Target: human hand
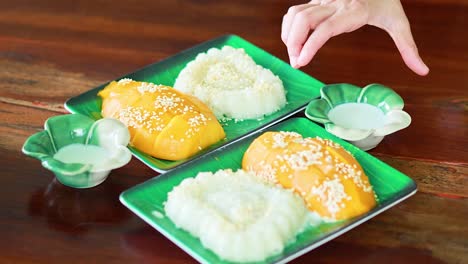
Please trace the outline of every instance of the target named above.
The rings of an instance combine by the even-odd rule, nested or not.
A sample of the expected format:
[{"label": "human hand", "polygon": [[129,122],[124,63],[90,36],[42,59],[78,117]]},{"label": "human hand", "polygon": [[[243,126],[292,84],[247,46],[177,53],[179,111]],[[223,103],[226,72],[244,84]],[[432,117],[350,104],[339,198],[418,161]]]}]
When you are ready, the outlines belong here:
[{"label": "human hand", "polygon": [[417,74],[422,75],[427,75],[429,70],[419,55],[416,45],[412,36],[409,23],[399,0],[312,0],[309,3],[290,7],[287,13],[283,18],[281,38],[287,47],[291,66],[298,68],[307,65],[312,59],[320,48],[332,37],[347,32],[353,31],[367,24],[378,27],[386,31],[391,37],[395,43],[406,65]]}]

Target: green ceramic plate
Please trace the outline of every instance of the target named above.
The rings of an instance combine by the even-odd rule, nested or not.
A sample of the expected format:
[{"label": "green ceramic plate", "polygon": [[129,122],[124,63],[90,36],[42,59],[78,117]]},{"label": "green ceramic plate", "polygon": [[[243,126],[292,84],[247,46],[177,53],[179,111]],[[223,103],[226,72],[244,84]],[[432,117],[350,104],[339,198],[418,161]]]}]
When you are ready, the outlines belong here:
[{"label": "green ceramic plate", "polygon": [[[132,153],[136,157],[155,170],[159,172],[163,172],[173,168],[185,162],[196,158],[219,147],[238,140],[260,128],[269,126],[304,109],[308,102],[320,95],[320,90],[323,85],[323,83],[300,71],[291,67],[290,65],[243,39],[235,35],[227,35],[209,41],[179,53],[171,57],[116,79],[127,78],[131,78],[138,81],[143,81],[172,86],[179,73],[185,66],[189,62],[195,58],[197,54],[204,52],[213,47],[221,48],[226,45],[238,48],[243,48],[254,60],[258,64],[270,70],[282,80],[287,93],[287,105],[282,109],[268,116],[261,120],[248,120],[237,122],[233,121],[221,122],[226,133],[226,139],[216,144],[192,157],[187,160],[171,161],[157,159],[131,148]],[[78,96],[69,99],[65,104],[66,109],[73,113],[80,113],[96,119],[101,118],[101,107],[102,101],[96,94],[109,83],[106,83]]]},{"label": "green ceramic plate", "polygon": [[317,136],[330,139],[340,144],[354,155],[360,163],[368,176],[379,200],[378,206],[366,214],[353,219],[336,223],[325,223],[307,229],[297,236],[296,241],[288,245],[282,254],[270,257],[263,263],[283,263],[291,260],[317,247],[355,227],[407,198],[416,192],[416,185],[413,180],[367,153],[348,143],[326,132],[323,128],[304,118],[292,118],[268,128],[261,130],[242,140],[221,148],[204,156],[198,160],[184,165],[167,173],[151,179],[122,193],[120,197],[121,202],[136,214],[180,247],[197,260],[204,263],[228,263],[221,260],[211,251],[204,248],[199,240],[188,233],[176,227],[166,216],[163,209],[168,193],[184,179],[190,177],[194,177],[198,172],[207,171],[215,172],[220,169],[230,168],[235,170],[241,167],[241,161],[245,151],[253,140],[265,131],[292,131],[300,133],[305,137],[313,137]]}]

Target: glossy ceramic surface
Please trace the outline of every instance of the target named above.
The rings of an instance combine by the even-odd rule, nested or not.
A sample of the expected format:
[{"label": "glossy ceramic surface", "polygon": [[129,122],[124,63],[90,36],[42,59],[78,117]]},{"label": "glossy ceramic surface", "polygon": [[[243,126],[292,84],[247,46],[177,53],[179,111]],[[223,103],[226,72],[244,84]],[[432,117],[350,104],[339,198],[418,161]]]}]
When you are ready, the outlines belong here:
[{"label": "glossy ceramic surface", "polygon": [[[151,168],[159,172],[163,172],[172,169],[181,164],[199,157],[220,147],[238,140],[260,128],[269,126],[282,120],[304,109],[311,99],[318,97],[323,83],[304,73],[292,67],[287,63],[277,58],[249,42],[235,35],[226,35],[201,44],[177,54],[171,57],[116,79],[129,78],[139,81],[143,81],[172,86],[181,70],[200,53],[214,47],[219,48],[228,45],[237,48],[243,48],[248,55],[258,64],[270,70],[281,79],[286,91],[287,105],[281,109],[259,120],[255,119],[239,121],[233,120],[221,122],[226,134],[226,139],[208,148],[185,160],[169,161],[155,158],[141,152],[135,148],[131,148],[132,153]],[[106,83],[94,89],[70,99],[66,102],[65,106],[71,113],[80,113],[95,119],[101,118],[101,108],[102,100],[96,94],[108,84]]]},{"label": "glossy ceramic surface", "polygon": [[[335,135],[350,142],[355,145],[364,150],[368,150],[373,148],[378,145],[385,136],[405,128],[410,125],[411,121],[409,114],[402,110],[404,106],[404,101],[396,92],[389,88],[379,84],[371,84],[363,88],[358,87],[350,84],[334,84],[324,86],[321,90],[321,98],[313,100],[308,104],[305,113],[308,118],[316,122],[324,124],[326,130]],[[335,108],[343,106],[345,104],[365,104],[369,107],[381,113],[379,118],[374,120],[356,120],[360,122],[349,122],[345,125],[333,122],[330,114]],[[355,110],[345,111],[340,111],[342,116],[339,119],[343,120],[355,118],[362,114],[362,118],[369,118],[369,113],[363,113],[364,108],[360,110],[356,108]],[[367,126],[359,126],[358,123],[364,123],[367,122]]]},{"label": "glossy ceramic surface", "polygon": [[200,262],[207,263],[226,263],[211,251],[203,247],[199,240],[188,233],[176,227],[164,212],[164,204],[167,199],[167,194],[186,178],[196,176],[197,172],[209,171],[214,172],[221,169],[231,169],[236,170],[240,168],[243,154],[253,140],[265,131],[291,131],[299,133],[306,137],[313,137],[317,136],[330,139],[340,144],[346,149],[351,152],[361,165],[368,176],[379,201],[377,206],[367,213],[358,217],[345,221],[330,223],[323,222],[316,226],[308,228],[297,236],[295,241],[287,245],[281,254],[266,259],[263,263],[285,263],[325,243],[373,217],[405,199],[416,192],[416,186],[413,180],[367,153],[344,141],[328,133],[324,129],[305,118],[292,118],[264,130],[258,131],[247,138],[212,152],[198,160],[147,181],[122,193],[120,199],[124,205]]},{"label": "glossy ceramic surface", "polygon": [[[22,149],[23,153],[34,158],[39,159],[44,167],[54,172],[58,180],[65,185],[76,188],[86,188],[93,187],[103,182],[107,177],[111,170],[124,166],[131,160],[131,153],[126,147],[130,138],[128,130],[123,123],[117,120],[106,118],[96,121],[86,116],[78,114],[70,114],[52,117],[45,121],[45,129],[29,137],[25,142]],[[97,150],[103,155],[96,155],[93,158],[93,150]],[[64,160],[68,160],[73,162],[64,162]],[[71,150],[63,152],[66,149]]]}]

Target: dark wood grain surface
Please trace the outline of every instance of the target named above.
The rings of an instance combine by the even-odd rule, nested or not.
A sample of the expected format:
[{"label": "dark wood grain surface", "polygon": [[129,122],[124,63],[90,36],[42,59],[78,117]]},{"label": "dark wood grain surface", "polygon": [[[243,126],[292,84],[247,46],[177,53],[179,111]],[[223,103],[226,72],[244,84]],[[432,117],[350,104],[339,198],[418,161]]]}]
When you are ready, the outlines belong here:
[{"label": "dark wood grain surface", "polygon": [[[158,175],[137,160],[113,172],[107,181],[95,188],[84,190],[71,189],[58,183],[51,172],[43,168],[38,161],[21,154],[21,147],[27,137],[42,129],[46,118],[64,113],[63,103],[66,99],[84,92],[107,81],[220,35],[230,33],[236,34],[287,61],[287,52],[280,39],[281,20],[288,7],[301,1],[135,1],[109,0],[69,1],[50,0],[46,1],[16,0],[0,2],[0,160],[2,169],[0,179],[0,263],[193,263],[192,258],[121,205],[118,200],[120,192]],[[335,37],[322,48],[312,62],[303,71],[326,83],[346,82],[361,85],[377,82],[393,88],[404,98],[406,111],[412,116],[413,122],[409,128],[389,136],[370,153],[413,178],[420,188],[416,195],[338,238],[293,261],[297,263],[468,263],[468,0],[409,0],[403,2],[421,55],[431,69],[428,77],[419,77],[406,68],[389,36],[381,30],[368,26],[354,32]]]}]

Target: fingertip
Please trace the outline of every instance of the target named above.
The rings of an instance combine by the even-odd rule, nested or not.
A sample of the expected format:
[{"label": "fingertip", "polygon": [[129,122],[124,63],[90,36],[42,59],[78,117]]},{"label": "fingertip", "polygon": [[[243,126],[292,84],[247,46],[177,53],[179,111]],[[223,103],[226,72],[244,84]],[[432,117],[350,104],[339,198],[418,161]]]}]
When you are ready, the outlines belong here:
[{"label": "fingertip", "polygon": [[417,74],[421,76],[425,76],[428,75],[429,71],[430,71],[428,67],[419,56],[417,53],[415,53],[413,58],[409,57],[409,58],[405,56],[404,59],[405,62],[409,68]]},{"label": "fingertip", "polygon": [[415,71],[418,75],[425,76],[429,73],[429,69],[420,56],[418,52],[417,48],[415,48],[414,53],[415,59],[415,63],[414,65],[417,70],[418,71]]},{"label": "fingertip", "polygon": [[281,34],[281,39],[284,44],[285,44],[286,46],[287,42],[286,34],[284,33]]},{"label": "fingertip", "polygon": [[307,54],[304,52],[303,51],[297,60],[297,64],[302,67],[303,66],[307,65],[312,59],[314,56],[314,54]]},{"label": "fingertip", "polygon": [[291,56],[290,59],[290,64],[293,68],[297,68],[298,67],[297,62],[297,57],[295,56]]},{"label": "fingertip", "polygon": [[430,71],[428,67],[421,61],[422,62],[415,65],[408,64],[407,66],[415,73],[421,76],[425,76],[428,75],[429,71]]},{"label": "fingertip", "polygon": [[430,70],[427,65],[423,64],[423,66],[418,74],[422,76],[425,76],[429,74]]},{"label": "fingertip", "polygon": [[420,56],[419,58],[422,65],[422,72],[421,72],[423,76],[427,75],[430,71],[429,67],[427,66],[421,58]]},{"label": "fingertip", "polygon": [[287,26],[283,24],[285,23],[284,21],[282,26],[281,33],[281,39],[284,44],[287,44],[288,35]]}]

